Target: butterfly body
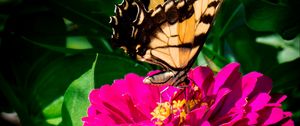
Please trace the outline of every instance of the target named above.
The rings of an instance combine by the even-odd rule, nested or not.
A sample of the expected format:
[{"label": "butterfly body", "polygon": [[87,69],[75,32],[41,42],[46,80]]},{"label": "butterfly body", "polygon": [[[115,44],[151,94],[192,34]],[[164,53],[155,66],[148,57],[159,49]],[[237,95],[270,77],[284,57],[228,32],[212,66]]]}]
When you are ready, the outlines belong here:
[{"label": "butterfly body", "polygon": [[207,33],[211,27],[215,15],[221,1],[219,0],[171,0],[165,1],[151,0],[148,2],[137,0],[124,0],[122,4],[116,6],[116,15],[111,17],[111,23],[113,28],[112,43],[124,49],[126,53],[132,57],[142,61],[158,65],[164,68],[162,72],[146,77],[144,83],[148,84],[161,85],[169,84],[178,87],[188,80],[186,74],[192,66],[206,39]]}]

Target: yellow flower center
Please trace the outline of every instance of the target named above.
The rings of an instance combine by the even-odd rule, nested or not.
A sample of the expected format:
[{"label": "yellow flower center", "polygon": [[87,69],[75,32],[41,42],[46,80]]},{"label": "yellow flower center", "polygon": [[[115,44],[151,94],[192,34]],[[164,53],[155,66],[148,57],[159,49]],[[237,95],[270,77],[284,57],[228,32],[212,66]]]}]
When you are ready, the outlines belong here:
[{"label": "yellow flower center", "polygon": [[151,112],[152,117],[153,116],[151,120],[156,119],[156,120],[155,124],[158,125],[162,125],[164,120],[171,115],[171,106],[169,102],[166,102],[162,103],[158,103],[157,107],[152,111],[154,112]]},{"label": "yellow flower center", "polygon": [[194,97],[187,99],[173,100],[169,102],[167,102],[157,103],[157,105],[155,109],[151,112],[152,118],[151,120],[155,122],[155,124],[160,126],[165,124],[168,120],[165,119],[179,118],[179,120],[180,120],[178,125],[182,125],[186,119],[187,114],[194,109],[200,106],[210,106],[214,102],[213,100],[203,101],[202,102],[201,95],[199,92],[199,87],[198,87],[194,85],[192,89],[194,93]]},{"label": "yellow flower center", "polygon": [[163,121],[168,118],[171,114],[175,115],[179,115],[180,119],[180,123],[182,123],[185,119],[187,114],[185,109],[186,101],[185,99],[181,100],[175,100],[171,102],[173,103],[172,105],[168,102],[158,103],[157,107],[151,112],[152,118],[152,120],[155,120],[155,124],[161,126],[159,125],[163,125]]},{"label": "yellow flower center", "polygon": [[176,113],[177,111],[181,111],[183,108],[186,102],[186,100],[184,99],[182,100],[176,100],[178,101],[174,100],[173,103],[172,107],[173,109],[173,113]]}]

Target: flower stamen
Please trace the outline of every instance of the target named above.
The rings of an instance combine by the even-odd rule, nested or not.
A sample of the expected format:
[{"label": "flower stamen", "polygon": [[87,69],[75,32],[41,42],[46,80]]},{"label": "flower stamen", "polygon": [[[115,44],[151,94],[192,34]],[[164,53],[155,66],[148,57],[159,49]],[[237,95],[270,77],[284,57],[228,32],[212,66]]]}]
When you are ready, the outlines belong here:
[{"label": "flower stamen", "polygon": [[152,111],[154,112],[151,112],[152,117],[153,116],[151,120],[155,120],[155,124],[158,125],[162,125],[164,120],[168,118],[166,117],[170,117],[168,116],[171,115],[171,106],[169,102],[165,102],[163,103],[158,103],[157,107]]}]

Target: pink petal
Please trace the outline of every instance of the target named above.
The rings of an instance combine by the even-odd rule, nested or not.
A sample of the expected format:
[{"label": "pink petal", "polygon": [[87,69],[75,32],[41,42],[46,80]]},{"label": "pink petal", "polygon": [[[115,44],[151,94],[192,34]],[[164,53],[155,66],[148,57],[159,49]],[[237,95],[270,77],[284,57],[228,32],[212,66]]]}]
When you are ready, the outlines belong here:
[{"label": "pink petal", "polygon": [[215,117],[210,120],[214,119],[218,119],[219,116],[218,115],[220,111],[219,110],[220,108],[221,110],[223,106],[222,104],[226,95],[231,92],[231,90],[226,88],[224,88],[220,90],[216,96],[215,101],[212,105],[211,105],[209,110],[204,118],[206,120],[207,120],[212,117]]},{"label": "pink petal", "polygon": [[263,124],[266,125],[274,124],[278,122],[282,119],[283,119],[283,110],[279,108],[273,108],[272,107],[271,112],[268,117],[266,121],[265,120]]},{"label": "pink petal", "polygon": [[248,74],[247,73],[244,77],[243,75],[242,82],[242,87],[243,93],[243,97],[247,97],[255,88],[257,84],[256,81],[257,83],[257,78],[261,77],[263,75],[261,74],[256,72],[252,72]]},{"label": "pink petal", "polygon": [[205,121],[206,121],[203,117],[209,108],[207,107],[209,106],[202,106],[199,108],[195,109],[188,114],[186,118],[187,125],[189,125],[193,126],[198,125],[204,122]]},{"label": "pink petal", "polygon": [[258,123],[257,120],[259,116],[259,114],[255,112],[249,112],[246,116],[247,119],[249,120],[248,125],[254,125]]},{"label": "pink petal", "polygon": [[271,98],[270,103],[274,103],[275,106],[281,106],[281,103],[288,97],[286,95],[280,94],[274,94],[276,95],[272,95],[272,100]]},{"label": "pink petal", "polygon": [[251,111],[257,111],[263,109],[267,104],[271,98],[268,94],[265,93],[261,93],[259,94],[250,100],[248,106],[250,110]]},{"label": "pink petal", "polygon": [[96,126],[100,124],[103,125],[116,125],[115,121],[113,121],[115,120],[109,117],[111,116],[100,114],[97,116],[92,116],[86,117],[82,119],[84,123],[84,126]]},{"label": "pink petal", "polygon": [[[263,93],[267,93],[269,92],[271,88],[271,84],[272,84],[269,80],[269,78],[267,78],[261,74],[256,72],[251,72],[243,77],[242,80],[241,88],[242,94],[241,98],[237,101],[235,105],[238,106],[247,104],[245,103],[246,99],[250,99],[256,95],[261,92]],[[264,86],[261,86],[262,84],[265,85],[266,88],[261,88]],[[239,89],[234,89],[235,91]],[[234,93],[232,94],[236,94],[238,93]],[[265,83],[262,83],[263,82]],[[249,96],[250,95],[252,96]]]},{"label": "pink petal", "polygon": [[223,68],[221,70],[217,75],[215,78],[215,83],[214,87],[213,94],[217,94],[218,90],[222,87],[233,87],[233,84],[236,84],[236,82],[241,76],[241,74],[239,72],[239,66],[241,66],[237,63],[231,63],[227,65]]},{"label": "pink petal", "polygon": [[249,89],[250,88],[247,88],[243,90],[251,92],[248,96],[249,99],[251,99],[251,98],[259,93],[263,93],[262,92],[266,93],[270,93],[270,92],[272,88],[272,80],[270,78],[263,75],[259,73],[255,72],[250,72],[252,73],[249,73],[250,78],[251,78],[253,79],[249,79],[248,82],[250,84],[254,84],[255,86],[253,90],[253,88]]},{"label": "pink petal", "polygon": [[200,125],[202,126],[211,126],[211,124],[207,121],[206,121],[202,124]]},{"label": "pink petal", "polygon": [[213,86],[212,86],[214,82],[212,81],[214,81],[213,74],[212,70],[207,67],[196,67],[196,68],[191,70],[188,74],[188,77],[192,79],[192,81],[194,81],[197,86],[200,87],[201,93],[204,95],[211,95],[213,90]]},{"label": "pink petal", "polygon": [[128,95],[132,98],[132,102],[133,102],[135,106],[139,107],[140,106],[142,111],[145,113],[149,113],[148,116],[150,116],[150,113],[156,105],[156,102],[159,102],[160,95],[159,97],[160,92],[160,88],[158,87],[154,87],[150,85],[143,84],[142,80],[144,79],[134,74],[128,74],[125,78],[127,81],[127,86],[128,92],[127,90]]},{"label": "pink petal", "polygon": [[241,84],[241,81],[236,81],[236,84],[231,84],[235,86],[230,88],[231,92],[226,95],[223,100],[222,105],[222,106],[223,107],[218,110],[218,114],[216,115],[217,119],[219,117],[221,117],[227,114],[228,112],[233,111],[234,111],[238,113],[243,113],[244,106],[236,106],[241,104],[236,104],[237,101],[241,99],[242,93],[241,86],[240,88]]},{"label": "pink petal", "polygon": [[294,121],[291,119],[289,119],[289,120],[282,124],[282,126],[294,126]]}]

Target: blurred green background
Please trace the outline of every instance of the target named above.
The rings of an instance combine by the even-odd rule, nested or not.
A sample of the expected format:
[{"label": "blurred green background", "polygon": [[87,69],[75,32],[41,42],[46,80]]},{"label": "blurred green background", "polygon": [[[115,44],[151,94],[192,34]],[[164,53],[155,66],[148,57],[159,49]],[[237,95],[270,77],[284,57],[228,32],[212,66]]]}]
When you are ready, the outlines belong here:
[{"label": "blurred green background", "polygon": [[[86,115],[87,108],[89,105],[88,94],[91,89],[99,87],[104,84],[111,84],[114,79],[123,78],[125,74],[133,72],[143,76],[148,72],[159,67],[140,62],[130,58],[120,49],[111,46],[110,39],[112,33],[108,17],[114,15],[114,5],[122,0],[46,0],[42,1],[34,0],[0,0],[0,70],[0,108],[1,114],[0,125],[6,126],[21,124],[25,126],[30,125],[48,126],[55,125],[82,125],[81,118]],[[299,82],[300,62],[300,4],[299,0],[225,0],[206,43],[199,56],[195,65],[207,65],[216,71],[228,63],[235,61],[241,63],[241,70],[243,74],[253,71],[258,71],[272,78],[273,82],[273,88],[272,93],[283,93],[289,96],[284,102],[283,109],[293,112],[294,122],[299,125],[300,109],[296,103],[300,100]],[[20,121],[8,121],[3,117],[9,113],[17,113]]]}]

